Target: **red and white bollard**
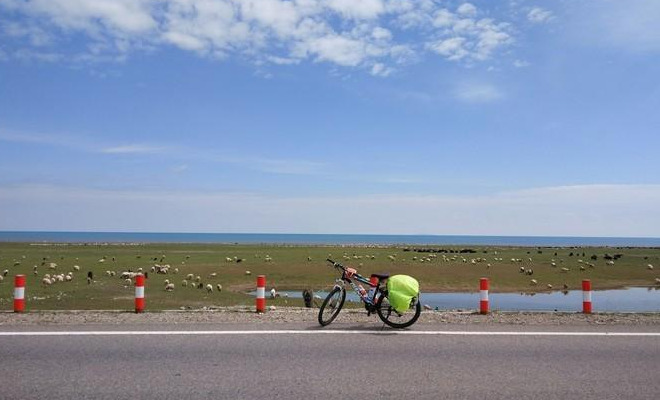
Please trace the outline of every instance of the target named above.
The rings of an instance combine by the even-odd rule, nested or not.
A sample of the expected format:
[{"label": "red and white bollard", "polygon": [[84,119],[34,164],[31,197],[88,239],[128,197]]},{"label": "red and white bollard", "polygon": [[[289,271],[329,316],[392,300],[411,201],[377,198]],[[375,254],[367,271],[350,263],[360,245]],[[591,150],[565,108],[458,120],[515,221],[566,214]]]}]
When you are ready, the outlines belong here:
[{"label": "red and white bollard", "polygon": [[145,306],[145,294],[144,287],[145,283],[145,279],[144,274],[140,273],[135,276],[135,313],[143,313]]},{"label": "red and white bollard", "polygon": [[265,304],[266,306],[265,293],[266,279],[265,275],[259,275],[257,278],[257,285],[256,308],[256,312],[261,313],[265,312]]},{"label": "red and white bollard", "polygon": [[257,285],[256,308],[256,312],[261,313],[265,312],[265,306],[266,302],[265,297],[265,293],[266,279],[265,275],[259,275],[257,278]]},{"label": "red and white bollard", "polygon": [[14,312],[24,312],[25,306],[25,287],[26,279],[25,275],[15,275],[14,301]]},{"label": "red and white bollard", "polygon": [[489,301],[488,296],[489,286],[489,282],[488,278],[480,278],[480,314],[487,314],[489,311]]},{"label": "red and white bollard", "polygon": [[588,314],[592,313],[592,293],[591,284],[590,280],[587,279],[582,281],[583,299],[583,313]]}]

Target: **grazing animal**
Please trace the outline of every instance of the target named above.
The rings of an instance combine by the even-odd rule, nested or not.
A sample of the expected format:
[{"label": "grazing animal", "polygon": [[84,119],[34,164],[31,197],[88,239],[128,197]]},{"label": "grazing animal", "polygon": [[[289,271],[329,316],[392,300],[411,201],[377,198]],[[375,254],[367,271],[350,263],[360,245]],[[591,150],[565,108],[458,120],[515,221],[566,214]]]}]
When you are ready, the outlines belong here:
[{"label": "grazing animal", "polygon": [[221,292],[222,290],[222,286],[221,284],[217,284],[216,287],[218,292]]},{"label": "grazing animal", "polygon": [[213,286],[211,284],[207,284],[206,287],[207,292],[209,293],[213,292]]},{"label": "grazing animal", "polygon": [[165,285],[165,291],[174,291],[175,286],[174,283],[169,283]]}]

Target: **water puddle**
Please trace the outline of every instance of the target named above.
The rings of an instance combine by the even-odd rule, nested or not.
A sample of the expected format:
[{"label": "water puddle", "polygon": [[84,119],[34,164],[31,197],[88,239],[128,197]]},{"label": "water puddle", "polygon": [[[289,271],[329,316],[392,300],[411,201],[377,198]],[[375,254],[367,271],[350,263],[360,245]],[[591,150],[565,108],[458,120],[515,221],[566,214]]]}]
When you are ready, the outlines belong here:
[{"label": "water puddle", "polygon": [[[578,312],[582,311],[583,292],[579,290],[575,291],[530,293],[489,293],[490,309],[494,311],[551,311]],[[592,294],[593,312],[660,312],[660,288],[645,288],[636,287],[624,289],[595,291]],[[421,293],[422,304],[442,310],[478,310],[480,298],[479,293]],[[302,291],[280,291],[280,295],[295,299],[302,298]],[[347,292],[347,301],[357,302],[358,298],[355,293]],[[328,292],[314,292],[317,297],[325,298]],[[267,290],[266,297],[271,295]],[[256,297],[256,292],[250,293]]]}]

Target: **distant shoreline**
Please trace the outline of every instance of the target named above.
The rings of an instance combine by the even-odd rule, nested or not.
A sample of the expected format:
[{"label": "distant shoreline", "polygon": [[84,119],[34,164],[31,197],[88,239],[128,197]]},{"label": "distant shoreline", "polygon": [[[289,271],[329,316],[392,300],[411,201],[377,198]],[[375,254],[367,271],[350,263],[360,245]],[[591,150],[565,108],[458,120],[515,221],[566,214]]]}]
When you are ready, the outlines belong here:
[{"label": "distant shoreline", "polygon": [[50,245],[61,244],[113,244],[134,245],[156,243],[161,244],[212,244],[303,245],[392,246],[509,246],[536,247],[660,247],[660,238],[610,237],[573,237],[551,236],[496,236],[474,235],[382,235],[360,234],[291,234],[269,233],[159,233],[137,232],[62,232],[28,231],[0,231],[0,242],[12,242]]}]

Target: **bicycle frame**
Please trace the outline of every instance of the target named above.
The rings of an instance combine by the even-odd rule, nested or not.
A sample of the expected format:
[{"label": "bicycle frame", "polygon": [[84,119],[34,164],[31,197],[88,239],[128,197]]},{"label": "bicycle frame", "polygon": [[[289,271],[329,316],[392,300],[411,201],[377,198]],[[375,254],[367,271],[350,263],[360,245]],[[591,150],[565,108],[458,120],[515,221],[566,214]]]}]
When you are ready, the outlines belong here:
[{"label": "bicycle frame", "polygon": [[[373,283],[368,279],[359,274],[355,269],[346,267],[329,259],[327,261],[332,262],[335,267],[342,270],[342,276],[336,280],[335,287],[344,287],[348,283],[364,304],[369,314],[376,311],[376,306],[380,295],[387,291],[381,287],[380,284],[383,279],[377,276],[377,282]],[[362,284],[368,285],[369,288],[374,289],[373,295],[369,296],[367,290],[367,294],[362,294],[358,285],[354,281],[354,280]]]}]

